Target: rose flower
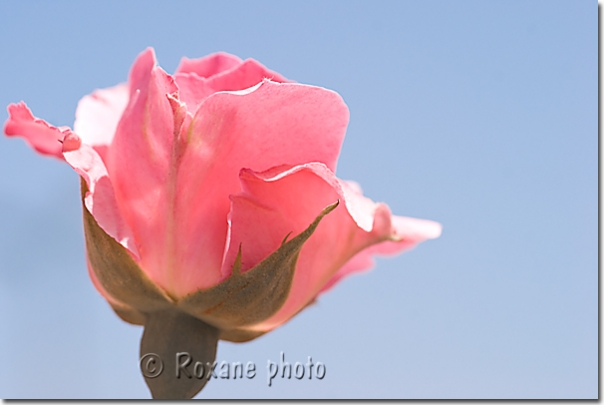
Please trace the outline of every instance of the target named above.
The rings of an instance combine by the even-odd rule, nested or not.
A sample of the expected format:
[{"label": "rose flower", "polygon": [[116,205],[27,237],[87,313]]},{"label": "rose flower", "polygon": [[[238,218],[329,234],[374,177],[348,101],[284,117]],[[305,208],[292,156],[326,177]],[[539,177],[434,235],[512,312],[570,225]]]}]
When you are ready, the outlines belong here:
[{"label": "rose flower", "polygon": [[[64,160],[81,176],[84,219],[89,274],[95,286],[122,319],[145,327],[140,354],[189,350],[204,360],[214,360],[217,340],[248,341],[284,323],[344,277],[372,267],[374,254],[395,254],[441,234],[439,223],[392,215],[387,205],[364,198],[357,183],[340,180],[334,174],[350,113],[338,93],[318,87],[293,83],[251,59],[244,61],[223,52],[192,60],[184,58],[173,76],[158,68],[152,48],[137,57],[127,83],[96,91],[80,100],[73,129],[53,126],[33,116],[24,103],[10,105],[5,134],[22,136],[37,152]],[[193,397],[206,382],[170,378],[146,379],[155,397]]]}]

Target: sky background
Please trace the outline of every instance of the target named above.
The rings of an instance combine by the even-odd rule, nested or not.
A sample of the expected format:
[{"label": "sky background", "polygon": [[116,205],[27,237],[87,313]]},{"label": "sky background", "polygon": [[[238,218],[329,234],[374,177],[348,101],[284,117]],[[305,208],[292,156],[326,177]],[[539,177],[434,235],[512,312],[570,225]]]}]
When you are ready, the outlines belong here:
[{"label": "sky background", "polygon": [[[357,180],[371,199],[386,202],[395,214],[436,220],[443,224],[442,236],[398,257],[378,260],[374,271],[348,279],[284,326],[250,343],[219,343],[218,361],[254,361],[259,371],[253,380],[211,380],[197,398],[596,398],[598,370],[598,216],[597,3],[593,1],[330,1],[286,1],[56,2],[4,0],[0,2],[0,106],[24,100],[36,115],[55,125],[72,125],[78,100],[93,90],[125,81],[132,62],[145,47],[154,46],[161,66],[172,73],[183,56],[198,57],[220,50],[255,59],[288,78],[338,91],[349,106],[351,117],[337,172],[340,178]],[[0,394],[1,398],[150,398],[138,364],[138,349],[142,328],[122,322],[93,287],[86,272],[78,177],[66,164],[35,154],[22,140],[0,137]],[[266,379],[266,361],[278,361],[281,350],[289,362],[321,361],[327,368],[324,380],[275,379],[269,388]],[[8,114],[2,106],[0,120],[4,122]]]}]

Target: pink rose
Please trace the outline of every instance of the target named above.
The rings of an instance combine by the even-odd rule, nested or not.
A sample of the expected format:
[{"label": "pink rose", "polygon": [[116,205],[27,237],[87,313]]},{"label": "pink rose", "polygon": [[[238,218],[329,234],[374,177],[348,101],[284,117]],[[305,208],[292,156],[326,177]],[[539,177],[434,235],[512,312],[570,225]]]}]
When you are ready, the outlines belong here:
[{"label": "pink rose", "polygon": [[82,177],[84,213],[90,276],[96,287],[123,319],[149,327],[154,313],[175,309],[198,319],[218,330],[219,338],[237,341],[247,340],[279,326],[344,277],[372,267],[372,255],[399,253],[440,234],[441,226],[435,222],[392,215],[387,205],[364,198],[358,184],[337,179],[334,171],[350,113],[338,93],[317,87],[293,83],[251,59],[245,61],[224,52],[193,60],[184,58],[173,76],[157,67],[153,49],[147,49],[135,60],[128,83],[97,91],[79,101],[74,128],[54,127],[34,117],[23,102],[8,106],[10,116],[5,126],[6,136],[21,135],[38,152],[65,160]]}]

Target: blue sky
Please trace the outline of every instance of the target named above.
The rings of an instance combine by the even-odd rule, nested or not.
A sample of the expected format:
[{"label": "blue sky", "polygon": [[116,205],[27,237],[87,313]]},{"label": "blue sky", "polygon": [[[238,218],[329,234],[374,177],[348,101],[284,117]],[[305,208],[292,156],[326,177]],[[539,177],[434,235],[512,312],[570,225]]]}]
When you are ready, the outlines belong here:
[{"label": "blue sky", "polygon": [[[357,180],[371,199],[387,202],[395,214],[437,220],[444,225],[442,236],[398,257],[378,260],[374,271],[348,279],[282,328],[246,344],[219,343],[218,361],[255,361],[259,372],[253,380],[211,380],[198,398],[597,398],[598,235],[597,186],[597,3],[593,1],[442,1],[223,2],[193,1],[0,2],[0,106],[24,99],[36,115],[56,125],[72,125],[76,104],[83,94],[124,81],[136,54],[153,45],[163,68],[172,73],[182,56],[197,57],[221,50],[255,60],[297,82],[322,86],[339,92],[350,108],[351,119],[338,167],[338,177]],[[0,150],[0,396],[4,398],[149,398],[148,391],[138,367],[138,346],[142,329],[122,322],[93,288],[85,268],[78,176],[66,165],[37,155],[20,140],[1,137]],[[270,388],[266,382],[266,361],[278,361],[281,350],[289,362],[322,361],[328,370],[323,380],[274,380]]]}]

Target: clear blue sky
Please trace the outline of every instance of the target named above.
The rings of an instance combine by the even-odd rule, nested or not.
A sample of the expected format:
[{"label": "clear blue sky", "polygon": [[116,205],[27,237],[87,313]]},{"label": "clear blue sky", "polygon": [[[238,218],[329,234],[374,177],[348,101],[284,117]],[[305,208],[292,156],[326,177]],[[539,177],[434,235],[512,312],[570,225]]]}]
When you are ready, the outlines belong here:
[{"label": "clear blue sky", "polygon": [[[597,398],[597,286],[598,276],[597,213],[597,1],[332,1],[217,2],[201,1],[142,2],[136,1],[43,2],[0,1],[0,121],[5,122],[7,103],[25,100],[36,115],[56,125],[72,125],[77,101],[91,90],[124,81],[135,56],[147,46],[155,47],[161,66],[172,73],[182,56],[197,57],[219,50],[254,58],[288,78],[338,91],[350,107],[351,120],[338,167],[338,177],[359,181],[368,197],[387,202],[396,214],[439,220],[444,226],[442,237],[394,259],[380,259],[373,272],[349,279],[283,327],[248,344],[219,344],[218,361],[255,361],[259,372],[254,380],[211,380],[198,398]],[[22,140],[1,138],[0,145],[0,394],[2,398],[149,398],[149,394],[138,367],[138,344],[143,329],[121,322],[91,285],[85,267],[78,177],[67,165],[36,155]],[[282,350],[288,361],[322,361],[328,369],[324,380],[275,380],[270,388],[266,382],[266,360],[277,361]]]}]

